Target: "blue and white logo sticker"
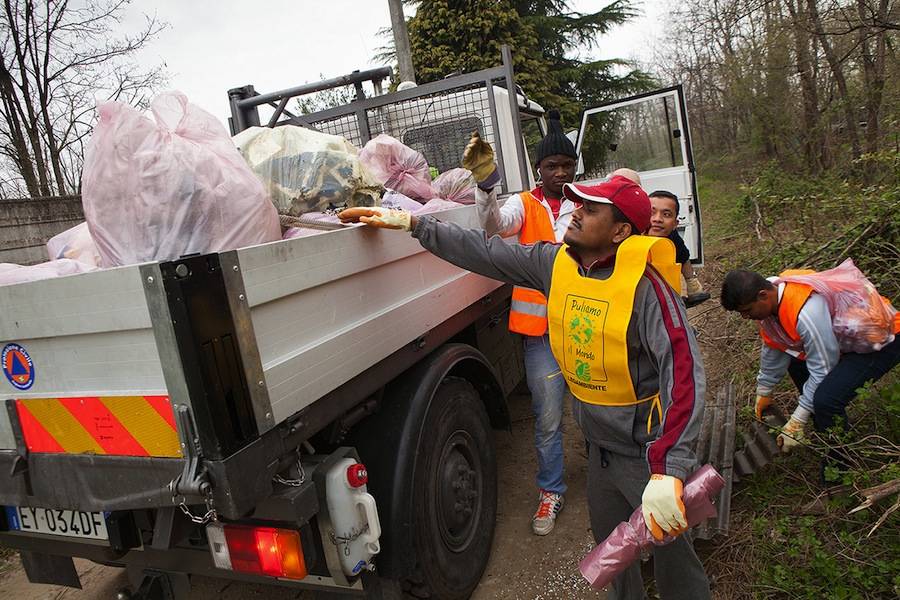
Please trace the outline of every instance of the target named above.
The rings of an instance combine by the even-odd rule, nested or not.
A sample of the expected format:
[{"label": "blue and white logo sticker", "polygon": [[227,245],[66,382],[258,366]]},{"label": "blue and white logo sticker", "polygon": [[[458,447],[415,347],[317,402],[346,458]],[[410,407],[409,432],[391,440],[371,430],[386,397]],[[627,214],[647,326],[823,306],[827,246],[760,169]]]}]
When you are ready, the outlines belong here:
[{"label": "blue and white logo sticker", "polygon": [[11,343],[5,346],[0,354],[0,364],[7,379],[14,387],[20,390],[27,390],[33,386],[35,379],[35,370],[33,362],[27,351],[21,346],[17,344]]}]

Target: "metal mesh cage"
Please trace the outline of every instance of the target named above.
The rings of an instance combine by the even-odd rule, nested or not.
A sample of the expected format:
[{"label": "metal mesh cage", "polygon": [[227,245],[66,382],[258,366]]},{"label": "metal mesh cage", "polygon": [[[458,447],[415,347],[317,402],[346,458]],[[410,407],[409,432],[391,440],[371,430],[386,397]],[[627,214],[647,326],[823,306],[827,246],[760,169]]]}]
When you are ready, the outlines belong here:
[{"label": "metal mesh cage", "polygon": [[372,136],[383,133],[393,136],[408,146],[422,153],[431,166],[442,172],[459,166],[462,153],[473,131],[478,131],[482,137],[492,144],[496,143],[494,127],[486,86],[481,85],[465,89],[460,88],[368,110],[366,114]]}]

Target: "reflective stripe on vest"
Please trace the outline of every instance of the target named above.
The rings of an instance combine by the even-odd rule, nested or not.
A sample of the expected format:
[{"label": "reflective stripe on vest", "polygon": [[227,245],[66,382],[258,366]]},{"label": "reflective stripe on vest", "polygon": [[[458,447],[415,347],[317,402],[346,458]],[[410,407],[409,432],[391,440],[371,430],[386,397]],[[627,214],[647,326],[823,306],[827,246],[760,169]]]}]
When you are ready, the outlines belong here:
[{"label": "reflective stripe on vest", "polygon": [[[543,336],[547,331],[547,302],[543,293],[529,288],[514,286],[509,319],[509,330],[523,335],[536,336]],[[556,238],[552,223],[546,209],[531,193],[526,191],[520,194],[524,210],[523,224],[518,237],[519,244],[532,244],[539,241],[555,242]]]},{"label": "reflective stripe on vest", "polygon": [[638,284],[650,262],[671,287],[679,283],[680,272],[674,260],[674,244],[669,239],[646,236],[632,236],[619,246],[612,275],[604,280],[582,276],[575,261],[567,254],[565,244],[555,258],[548,307],[548,315],[551,349],[572,394],[584,403],[608,406],[625,406],[648,402],[654,403],[648,419],[648,427],[652,427],[652,415],[661,411],[657,394],[640,400],[636,396],[628,363],[627,332],[634,308],[634,298]]}]

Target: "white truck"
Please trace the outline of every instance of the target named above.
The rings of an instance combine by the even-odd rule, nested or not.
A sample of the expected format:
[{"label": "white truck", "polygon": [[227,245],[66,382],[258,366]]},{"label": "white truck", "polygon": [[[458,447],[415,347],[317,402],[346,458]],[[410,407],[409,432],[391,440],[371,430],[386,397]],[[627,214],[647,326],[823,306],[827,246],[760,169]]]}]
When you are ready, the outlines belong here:
[{"label": "white truck", "polygon": [[[134,588],[121,598],[188,599],[191,574],[311,589],[329,596],[467,598],[476,586],[490,556],[497,500],[497,468],[491,429],[509,428],[505,396],[522,380],[521,347],[505,328],[510,288],[436,259],[409,236],[349,227],[316,235],[223,252],[0,287],[0,346],[4,376],[0,382],[0,544],[19,550],[29,581],[79,587],[72,556],[126,568]],[[300,117],[286,110],[288,100],[302,93],[384,77],[384,71],[355,74],[320,84],[260,96],[250,86],[230,91],[233,134],[259,122],[258,105],[274,106],[268,125],[296,124],[340,134],[360,146],[376,133],[388,133],[421,151],[440,171],[456,165],[471,131],[477,128],[498,152],[505,195],[535,185],[526,140],[540,139],[543,109],[516,92],[509,53],[501,66],[390,94],[362,97],[344,106]],[[676,87],[662,93],[670,110],[671,161],[663,166],[653,163],[643,177],[673,187],[686,201],[687,227],[697,226],[696,197],[683,101]],[[477,227],[473,206],[441,212],[439,218]],[[607,158],[616,142],[608,142],[602,160],[586,155],[585,163],[598,174],[616,161]],[[598,144],[597,127],[580,137],[579,148]],[[603,126],[616,137],[630,133],[611,119]],[[585,112],[585,124],[612,107]],[[658,96],[633,100],[658,104]]]}]

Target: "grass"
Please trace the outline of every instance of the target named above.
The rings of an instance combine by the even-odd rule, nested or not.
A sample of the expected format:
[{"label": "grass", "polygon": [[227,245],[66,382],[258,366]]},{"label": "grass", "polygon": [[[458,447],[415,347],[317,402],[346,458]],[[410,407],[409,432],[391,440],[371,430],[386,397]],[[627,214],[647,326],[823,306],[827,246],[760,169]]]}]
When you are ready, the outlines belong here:
[{"label": "grass", "polygon": [[[774,463],[734,487],[729,537],[697,545],[714,584],[714,596],[729,600],[791,598],[864,600],[900,596],[900,509],[868,534],[897,499],[895,495],[868,509],[849,514],[861,501],[858,490],[900,476],[900,373],[897,369],[850,404],[851,435],[845,439],[814,439],[811,446],[789,456],[778,457]],[[895,305],[900,305],[900,181],[900,152],[865,158],[879,168],[882,178],[869,186],[829,174],[812,180],[787,174],[772,166],[744,172],[744,181],[734,178],[738,170],[725,165],[700,163],[700,188],[707,264],[700,275],[706,289],[716,298],[725,273],[732,268],[750,268],[768,276],[790,266],[805,265],[822,271],[849,256]],[[739,404],[739,427],[745,428],[751,418],[760,343],[755,325],[725,311],[713,300],[694,312],[691,320],[704,350],[710,393],[734,380]],[[819,482],[819,459],[829,446],[850,441],[856,467],[844,476],[844,486],[828,497]],[[787,413],[795,407],[796,391],[785,381],[774,398]]]}]

